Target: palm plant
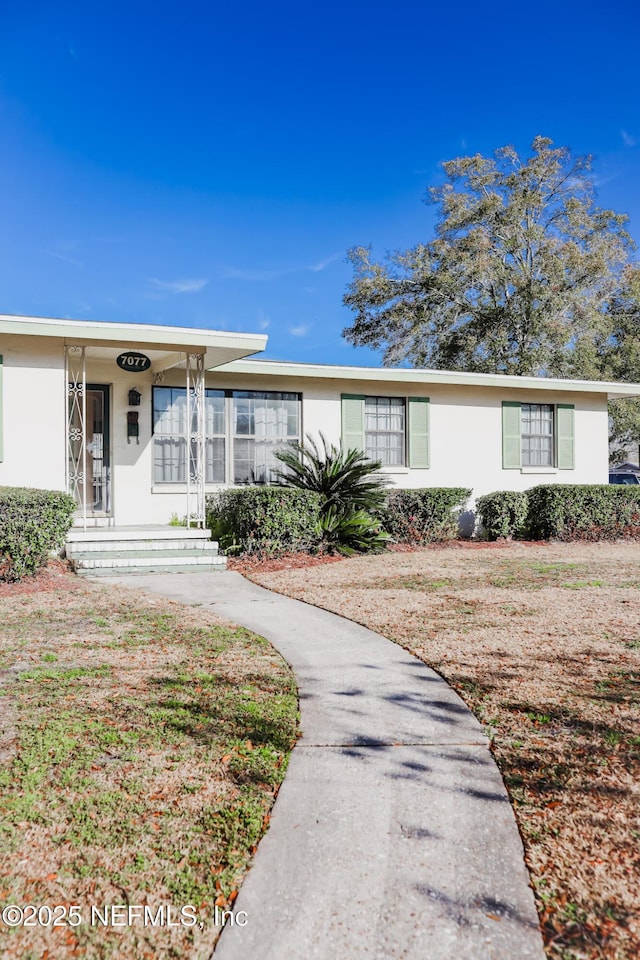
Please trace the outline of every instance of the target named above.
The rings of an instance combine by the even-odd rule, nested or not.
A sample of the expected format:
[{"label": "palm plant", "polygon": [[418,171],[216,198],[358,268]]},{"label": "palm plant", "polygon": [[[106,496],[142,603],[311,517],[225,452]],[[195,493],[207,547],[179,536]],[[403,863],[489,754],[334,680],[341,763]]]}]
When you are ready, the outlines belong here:
[{"label": "palm plant", "polygon": [[347,554],[383,549],[390,537],[382,529],[381,522],[372,515],[383,507],[387,480],[380,472],[381,463],[369,460],[363,452],[355,449],[348,450],[329,443],[321,432],[322,450],[308,433],[305,444],[296,441],[289,444],[289,448],[275,453],[276,457],[288,469],[277,471],[278,484],[313,491],[321,496],[321,514],[318,526],[318,532],[326,548]]},{"label": "palm plant", "polygon": [[380,522],[363,510],[341,510],[335,507],[331,507],[322,514],[316,526],[316,530],[326,549],[331,553],[335,551],[347,556],[352,555],[357,552],[382,552],[392,537],[383,530]]},{"label": "palm plant", "polygon": [[276,452],[275,456],[288,469],[276,471],[279,485],[292,486],[320,493],[323,501],[323,513],[333,508],[339,511],[349,511],[364,510],[371,513],[383,507],[387,479],[380,473],[381,461],[370,461],[363,452],[355,449],[345,450],[342,445],[329,444],[321,432],[322,451],[309,433],[306,438],[306,444],[296,441],[289,443],[289,448]]}]

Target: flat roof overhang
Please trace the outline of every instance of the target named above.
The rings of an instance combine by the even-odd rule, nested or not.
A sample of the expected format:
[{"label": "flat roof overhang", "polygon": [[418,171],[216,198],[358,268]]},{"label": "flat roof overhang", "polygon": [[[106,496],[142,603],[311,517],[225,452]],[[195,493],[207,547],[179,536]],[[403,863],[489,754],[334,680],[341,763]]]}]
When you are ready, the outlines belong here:
[{"label": "flat roof overhang", "polygon": [[218,370],[224,372],[288,377],[358,381],[373,381],[395,383],[415,383],[490,387],[606,394],[609,399],[640,397],[640,384],[603,381],[575,380],[555,378],[460,372],[427,369],[383,367],[383,368],[294,363],[290,362],[262,360],[234,360]]},{"label": "flat roof overhang", "polygon": [[65,344],[87,347],[86,357],[94,359],[113,359],[117,354],[128,350],[142,351],[150,357],[154,372],[185,365],[185,353],[205,353],[204,369],[210,369],[265,350],[268,337],[263,334],[249,334],[160,325],[101,322],[5,315],[0,315],[0,334],[41,337],[62,340]]}]

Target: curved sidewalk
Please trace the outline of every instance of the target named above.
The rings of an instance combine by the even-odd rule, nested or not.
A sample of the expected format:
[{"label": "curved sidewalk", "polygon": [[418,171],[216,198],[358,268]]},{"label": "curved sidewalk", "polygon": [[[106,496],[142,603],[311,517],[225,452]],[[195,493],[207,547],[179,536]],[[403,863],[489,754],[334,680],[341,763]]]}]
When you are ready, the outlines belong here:
[{"label": "curved sidewalk", "polygon": [[502,780],[479,723],[444,680],[398,645],[348,620],[258,587],[233,571],[208,574],[153,574],[109,580],[189,604],[198,604],[269,639],[293,667],[299,687],[302,732],[272,813],[270,828],[262,841],[233,909],[247,912],[246,926],[226,926],[215,950],[215,960],[330,960],[359,960],[365,958],[416,960],[543,960],[544,954],[520,838]]}]

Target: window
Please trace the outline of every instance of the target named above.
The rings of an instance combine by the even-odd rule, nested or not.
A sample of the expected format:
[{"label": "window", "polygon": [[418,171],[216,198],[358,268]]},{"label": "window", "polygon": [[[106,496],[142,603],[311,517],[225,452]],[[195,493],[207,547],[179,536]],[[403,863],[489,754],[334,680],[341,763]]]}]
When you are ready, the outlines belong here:
[{"label": "window", "polygon": [[[272,483],[275,471],[280,465],[274,453],[301,436],[300,394],[294,393],[243,391],[205,390],[205,483]],[[186,419],[186,389],[175,387],[153,387],[154,483],[186,483],[187,424]]]},{"label": "window", "polygon": [[[163,387],[153,387],[154,483],[186,483],[186,429],[187,401],[185,388]],[[205,394],[205,483],[220,483],[225,481],[225,392],[206,389]]]},{"label": "window", "polygon": [[342,441],[345,448],[363,450],[372,460],[381,460],[384,466],[428,469],[430,465],[429,418],[430,401],[428,397],[367,397],[363,395],[343,394],[341,398],[342,416]]},{"label": "window", "polygon": [[225,418],[225,398],[224,391],[205,390],[205,483],[225,483],[225,455],[226,441]]},{"label": "window", "polygon": [[374,461],[381,461],[384,466],[405,465],[405,401],[401,398],[365,397],[365,443],[367,456]]},{"label": "window", "polygon": [[554,466],[554,413],[553,406],[548,404],[521,404],[521,430],[522,466]]},{"label": "window", "polygon": [[186,482],[186,389],[175,388],[155,387],[153,391],[154,467],[154,482]]},{"label": "window", "polygon": [[233,469],[232,482],[237,484],[268,483],[275,479],[275,471],[281,466],[274,454],[292,441],[300,439],[300,395],[295,393],[234,391],[232,395],[233,407]]},{"label": "window", "polygon": [[573,471],[575,463],[574,438],[574,418],[575,410],[572,404],[553,404],[521,403],[517,401],[504,401],[502,405],[502,469],[543,468]]}]

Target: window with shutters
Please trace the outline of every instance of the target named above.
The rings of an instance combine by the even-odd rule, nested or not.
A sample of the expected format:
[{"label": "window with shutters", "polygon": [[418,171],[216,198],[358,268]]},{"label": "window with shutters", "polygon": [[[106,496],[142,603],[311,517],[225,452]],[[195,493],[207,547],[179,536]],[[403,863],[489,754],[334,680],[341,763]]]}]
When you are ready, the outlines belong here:
[{"label": "window with shutters", "polygon": [[405,402],[403,398],[365,397],[365,436],[366,454],[372,461],[381,461],[383,466],[396,466],[405,464]]},{"label": "window with shutters", "polygon": [[429,418],[430,401],[428,397],[379,397],[354,394],[341,394],[342,418],[342,442],[346,450],[354,449],[364,451],[373,461],[381,461],[383,466],[393,470],[399,468],[429,469],[430,463]]},{"label": "window with shutters", "polygon": [[518,401],[503,401],[502,406],[502,469],[522,469],[526,471],[563,470],[575,470],[575,446],[574,431],[575,409],[573,404],[556,404],[522,403]]}]

